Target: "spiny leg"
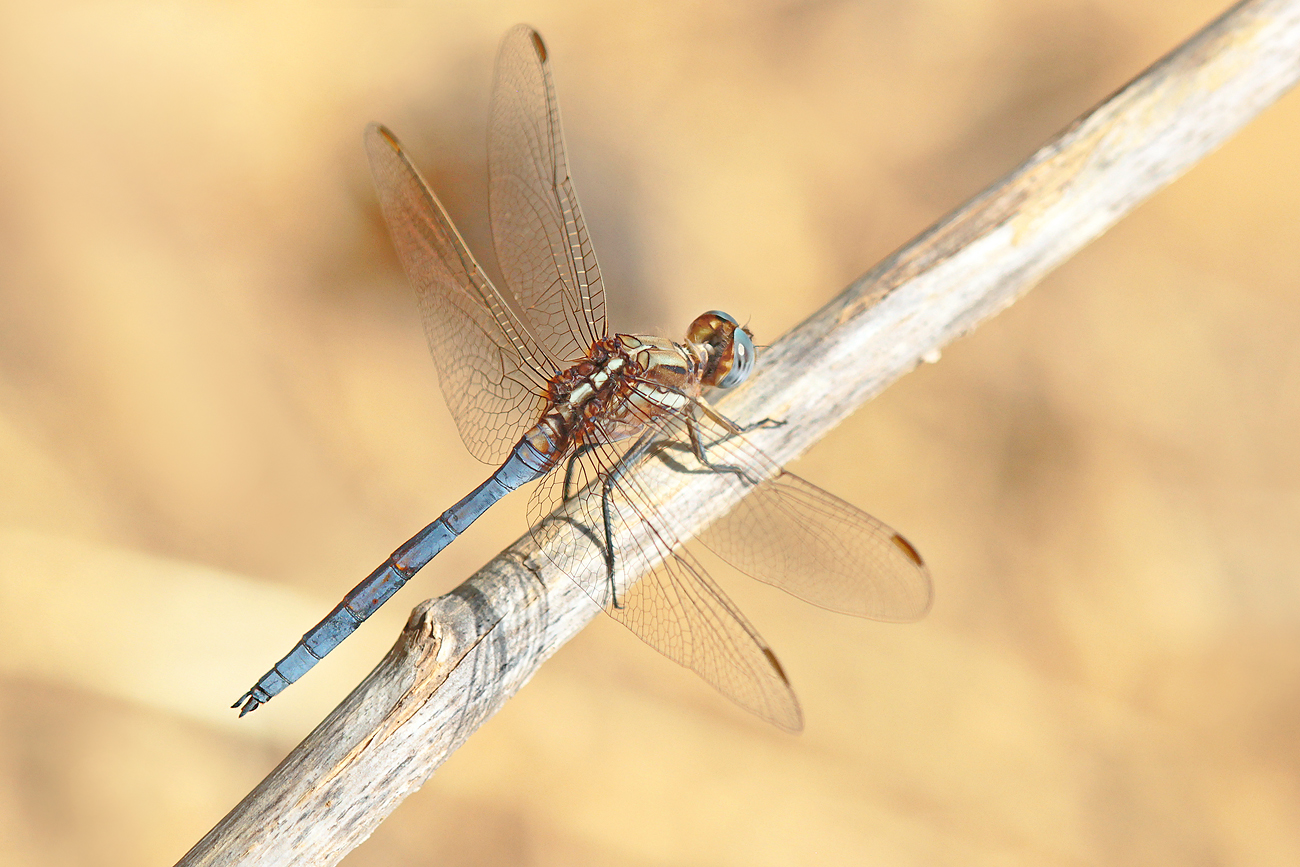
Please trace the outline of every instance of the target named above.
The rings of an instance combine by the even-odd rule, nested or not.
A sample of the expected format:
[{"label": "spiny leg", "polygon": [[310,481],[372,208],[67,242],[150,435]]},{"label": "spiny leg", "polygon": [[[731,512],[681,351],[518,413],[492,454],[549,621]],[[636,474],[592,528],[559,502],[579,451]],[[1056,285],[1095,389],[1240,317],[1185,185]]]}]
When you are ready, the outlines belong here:
[{"label": "spiny leg", "polygon": [[[623,474],[645,455],[673,446],[673,442],[665,438],[655,439],[656,431],[648,431],[627,451],[617,465],[606,474],[601,487],[601,503],[607,577],[612,607],[622,609],[615,581],[615,561],[613,537],[613,489]],[[716,464],[708,461],[696,418],[691,414],[684,417],[693,453],[701,465],[714,472],[732,472],[751,485],[756,485],[758,481],[749,477],[743,469],[734,465]],[[711,447],[733,436],[745,434],[753,430],[776,427],[786,424],[784,420],[765,418],[741,428],[718,414],[714,416],[727,430]],[[598,443],[588,443],[580,447],[569,460],[565,475],[564,492],[566,501],[571,495],[572,477],[577,460],[580,456],[597,447]]]},{"label": "spiny leg", "polygon": [[568,502],[574,495],[572,489],[573,477],[578,460],[584,455],[598,447],[599,443],[592,442],[583,444],[576,449],[567,461],[563,487],[563,502]]},{"label": "spiny leg", "polygon": [[[749,485],[756,485],[757,481],[750,478],[745,472],[743,468],[727,464],[715,464],[710,461],[705,452],[705,447],[699,430],[697,418],[692,414],[686,417],[686,426],[693,453],[698,461],[705,467],[714,472],[729,472],[738,476]],[[731,436],[742,434],[751,428],[742,429],[733,425],[734,429],[729,431],[710,446],[715,446]]]},{"label": "spiny leg", "polygon": [[786,420],[767,417],[744,426],[739,426],[715,411],[710,410],[709,415],[717,421],[725,428],[724,433],[708,446],[716,446],[737,435],[746,435],[753,431],[780,427],[788,424]]},{"label": "spiny leg", "polygon": [[619,601],[615,577],[615,562],[613,536],[612,501],[613,490],[620,477],[645,454],[650,451],[654,444],[654,431],[648,431],[642,435],[617,464],[606,475],[602,481],[601,492],[602,517],[605,545],[605,556],[611,603],[614,608],[621,609],[624,605]]},{"label": "spiny leg", "polygon": [[784,419],[775,419],[768,417],[762,419],[740,428],[740,432],[746,434],[754,430],[774,428],[784,426],[788,421]]}]

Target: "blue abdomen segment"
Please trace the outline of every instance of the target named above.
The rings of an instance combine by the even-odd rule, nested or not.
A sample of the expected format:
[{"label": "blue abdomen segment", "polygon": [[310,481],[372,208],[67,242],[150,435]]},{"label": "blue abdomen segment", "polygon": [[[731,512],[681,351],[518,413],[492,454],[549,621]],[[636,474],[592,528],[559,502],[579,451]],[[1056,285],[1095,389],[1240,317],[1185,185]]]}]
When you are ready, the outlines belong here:
[{"label": "blue abdomen segment", "polygon": [[329,615],[304,635],[297,645],[231,707],[241,707],[240,717],[250,712],[297,680],[348,636],[437,554],[489,508],[508,493],[546,473],[554,464],[554,460],[538,451],[525,436],[515,447],[504,464],[482,484],[396,550],[386,561],[347,594]]}]

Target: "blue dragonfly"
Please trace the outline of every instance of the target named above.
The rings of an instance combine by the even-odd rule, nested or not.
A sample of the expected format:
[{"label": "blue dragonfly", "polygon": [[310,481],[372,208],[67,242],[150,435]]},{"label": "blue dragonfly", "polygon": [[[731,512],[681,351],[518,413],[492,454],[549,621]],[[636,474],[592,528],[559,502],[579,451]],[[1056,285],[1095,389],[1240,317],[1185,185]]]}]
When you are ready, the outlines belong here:
[{"label": "blue dragonfly", "polygon": [[[601,276],[568,169],[547,49],[536,31],[521,25],[507,32],[498,55],[488,138],[491,227],[505,287],[491,283],[397,139],[383,126],[371,124],[364,139],[381,206],[405,271],[414,286],[444,395],[470,454],[498,467],[487,480],[396,550],[233,705],[246,715],[298,680],[496,501],[530,482],[539,481],[529,500],[529,526],[552,558],[599,605],[655,649],[696,672],[734,702],[790,732],[802,728],[800,707],[776,655],[683,545],[684,534],[627,469],[642,461],[658,458],[683,471],[719,473],[743,495],[739,505],[695,537],[714,553],[750,575],[830,610],[886,621],[910,621],[925,615],[932,601],[931,579],[915,548],[887,525],[783,469],[748,442],[745,430],[720,415],[706,400],[707,389],[735,387],[747,378],[757,359],[751,334],[728,314],[713,310],[694,319],[681,343],[663,337],[609,333]],[[575,566],[595,541],[607,567],[597,579]],[[640,552],[616,559],[617,535],[632,529],[647,541]],[[560,502],[571,506],[569,521],[544,520]]]}]

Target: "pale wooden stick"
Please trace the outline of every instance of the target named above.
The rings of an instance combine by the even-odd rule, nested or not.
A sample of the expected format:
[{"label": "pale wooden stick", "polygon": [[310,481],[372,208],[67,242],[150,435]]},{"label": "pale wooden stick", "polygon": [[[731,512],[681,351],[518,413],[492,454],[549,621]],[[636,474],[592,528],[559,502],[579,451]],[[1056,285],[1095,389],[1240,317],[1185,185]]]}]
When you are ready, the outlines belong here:
[{"label": "pale wooden stick", "polygon": [[[722,412],[741,421],[769,417],[790,422],[753,435],[780,462],[792,458],[925,356],[1011,303],[1038,279],[1215,148],[1300,78],[1300,0],[1249,0],[1234,7],[1093,112],[1083,117],[1013,172],[882,263],[768,350],[754,381],[719,405]],[[526,536],[454,592],[417,606],[397,644],[364,682],[255,789],[182,859],[182,865],[276,864],[334,864],[359,843],[472,733],[530,678],[540,664],[598,613],[571,578],[558,572]],[[690,515],[699,528],[728,506],[707,476],[685,476],[652,462],[643,481],[661,488],[666,509]]]}]

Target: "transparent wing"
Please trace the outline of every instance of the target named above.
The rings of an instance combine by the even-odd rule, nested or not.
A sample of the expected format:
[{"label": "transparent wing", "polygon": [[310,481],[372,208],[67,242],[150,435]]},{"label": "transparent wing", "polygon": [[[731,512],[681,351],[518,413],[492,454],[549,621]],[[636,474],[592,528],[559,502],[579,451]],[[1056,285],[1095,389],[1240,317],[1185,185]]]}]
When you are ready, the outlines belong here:
[{"label": "transparent wing", "polygon": [[[785,471],[710,410],[701,406],[699,428],[707,461],[714,467],[731,467],[740,472],[726,471],[722,475],[744,495],[737,506],[696,536],[706,547],[745,573],[823,608],[880,621],[908,622],[925,616],[932,602],[932,581],[916,549],[893,529],[854,506],[834,496],[798,476]],[[691,471],[709,471],[689,454]]]},{"label": "transparent wing", "polygon": [[520,302],[543,347],[557,360],[575,359],[584,355],[595,340],[606,336],[605,300],[599,270],[567,165],[559,112],[545,46],[537,32],[521,24],[506,34],[498,56],[489,127],[490,214],[497,257],[507,285]]},{"label": "transparent wing", "polygon": [[[595,448],[579,458],[572,477],[574,489],[586,482],[596,481],[579,494],[567,521],[545,520],[534,523],[534,535],[544,544],[558,566],[568,572],[594,602],[657,651],[693,671],[735,703],[787,731],[800,731],[803,721],[797,699],[773,651],[704,569],[682,546],[674,525],[654,504],[654,499],[631,478],[623,475],[611,487],[607,501],[602,495],[600,482],[626,452],[626,443]],[[614,544],[618,553],[613,581],[604,570],[591,571],[578,565],[585,558],[603,558],[606,501],[610,518],[619,535],[630,533],[649,541],[640,548]],[[564,473],[557,471],[534,492],[531,511],[544,511],[560,493]],[[644,573],[642,578],[624,589],[629,577]]]},{"label": "transparent wing", "polygon": [[614,606],[608,583],[601,582],[602,596],[592,595],[614,619],[626,625],[633,633],[672,660],[692,670],[735,703],[787,731],[798,732],[803,726],[799,703],[778,660],[766,642],[701,566],[641,505],[642,494],[625,489],[613,498],[621,521],[641,520],[653,531],[653,555],[663,561],[624,593]]},{"label": "transparent wing", "polygon": [[542,409],[547,380],[556,370],[556,360],[547,354],[528,325],[484,275],[439,202],[416,171],[395,136],[383,126],[371,124],[364,138],[382,209],[401,263],[416,291],[427,339],[438,370],[443,393],[465,444],[477,459],[498,464],[527,427],[535,423]]},{"label": "transparent wing", "polygon": [[933,596],[929,575],[915,549],[900,535],[871,516],[791,473],[785,472],[755,487],[738,506],[697,536],[706,547],[752,577],[782,589],[806,601],[831,610],[882,621],[905,622],[921,619],[929,610]]},{"label": "transparent wing", "polygon": [[[573,462],[567,474],[557,471],[533,493],[533,517],[545,514],[556,499],[579,491],[570,522],[535,524],[559,566],[567,571],[592,599],[656,650],[694,671],[734,702],[789,731],[801,728],[800,708],[781,666],[765,641],[684,547],[686,517],[667,514],[631,474],[616,469],[630,458],[628,442],[592,447]],[[743,497],[738,506],[698,535],[699,540],[725,560],[750,575],[824,608],[879,620],[906,621],[922,617],[931,604],[931,578],[914,548],[885,524],[780,467],[746,440],[735,426],[697,402],[683,415],[644,420],[657,444],[644,452],[684,473],[717,473]],[[606,516],[615,530],[615,574],[580,569],[580,558],[603,557]],[[651,542],[639,549],[619,544],[619,534],[631,531]],[[694,425],[708,465],[699,462],[688,435],[688,425]],[[649,574],[623,591],[616,590],[642,571]]]}]

